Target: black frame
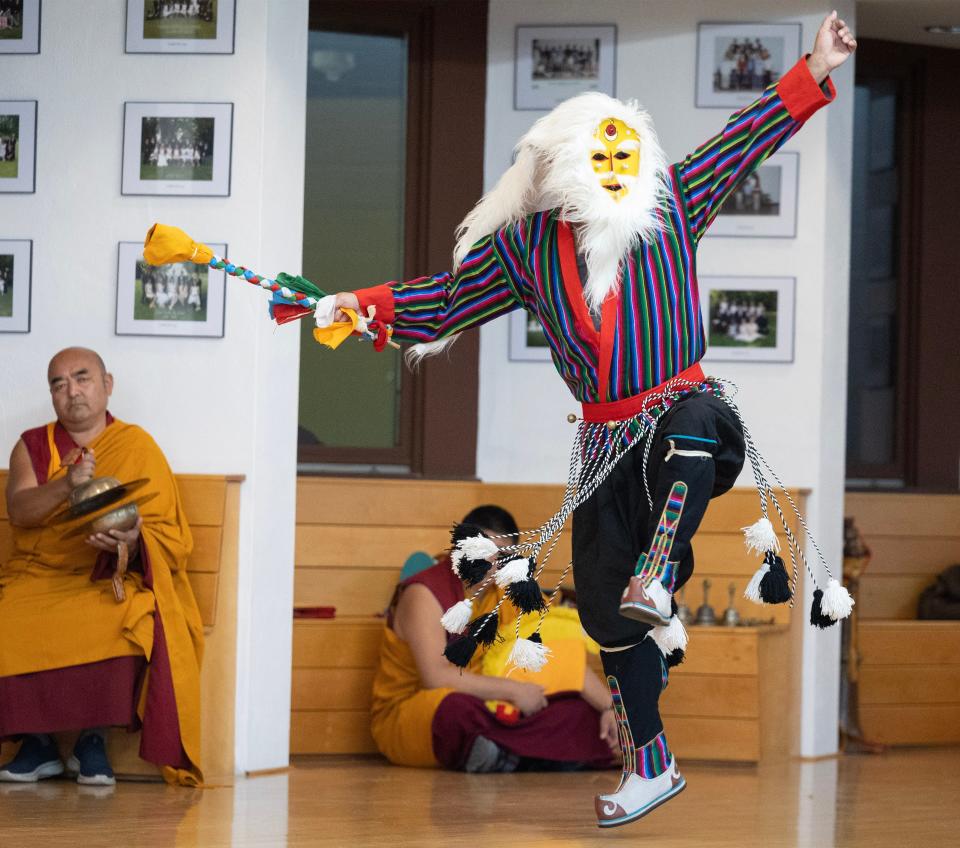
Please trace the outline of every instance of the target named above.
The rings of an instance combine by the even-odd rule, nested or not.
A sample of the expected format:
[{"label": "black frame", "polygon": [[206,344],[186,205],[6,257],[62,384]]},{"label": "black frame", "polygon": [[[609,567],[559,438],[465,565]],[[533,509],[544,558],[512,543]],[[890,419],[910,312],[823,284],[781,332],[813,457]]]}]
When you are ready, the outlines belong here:
[{"label": "black frame", "polygon": [[[41,42],[42,28],[42,0],[36,0],[37,8],[37,34],[36,49],[32,50],[22,51],[4,50],[0,46],[0,55],[36,55],[40,54],[41,50],[40,46]],[[30,0],[24,0],[25,5]],[[0,45],[2,45],[3,41],[0,41]]]},{"label": "black frame", "polygon": [[[118,244],[117,261],[117,274],[115,296],[115,311],[114,332],[115,336],[151,337],[160,338],[212,340],[219,340],[225,337],[225,323],[227,292],[229,288],[227,281],[227,275],[224,270],[224,287],[222,307],[222,313],[220,317],[220,335],[201,335],[161,333],[144,333],[120,332],[118,325],[118,316],[122,268],[121,264],[123,244],[142,246],[142,241],[122,241]],[[224,244],[224,256],[229,255],[229,247],[227,243],[211,241],[211,244]]]},{"label": "black frame", "polygon": [[218,2],[230,2],[232,6],[232,13],[229,17],[230,25],[230,50],[202,51],[180,50],[131,50],[129,42],[129,27],[132,4],[142,4],[143,0],[127,0],[124,25],[124,53],[130,55],[231,55],[235,54],[236,36],[236,9],[238,0],[218,0]]},{"label": "black frame", "polygon": [[[694,81],[694,108],[735,110],[739,104],[701,104],[700,99],[699,81],[700,77],[700,50],[703,26],[736,26],[746,28],[753,26],[767,26],[790,27],[796,29],[798,58],[803,56],[802,39],[802,30],[803,26],[801,22],[747,21],[705,21],[697,23],[697,35],[695,49],[696,59]],[[784,73],[790,68],[785,67]]]},{"label": "black frame", "polygon": [[7,242],[25,242],[28,246],[27,280],[28,284],[27,311],[27,324],[25,330],[12,330],[0,329],[0,333],[7,334],[27,334],[31,332],[32,309],[32,272],[33,250],[33,239],[0,239],[0,246]]},{"label": "black frame", "polygon": [[618,28],[615,23],[596,23],[562,24],[544,23],[540,24],[528,23],[515,25],[513,73],[513,111],[527,111],[550,112],[554,106],[546,107],[519,107],[517,98],[519,81],[519,74],[518,70],[520,45],[519,43],[521,29],[541,29],[548,28],[558,30],[568,29],[579,30],[586,28],[609,28],[612,32],[613,57],[612,62],[612,92],[601,92],[616,98],[617,84],[617,64]]},{"label": "black frame", "polygon": [[[188,101],[125,101],[123,111],[121,153],[121,180],[120,191],[122,196],[168,197],[192,198],[197,197],[231,197],[232,183],[232,156],[233,134],[234,102]],[[229,106],[229,118],[227,122],[229,134],[226,189],[225,193],[192,193],[186,194],[159,192],[150,193],[126,191],[124,185],[124,179],[127,121],[127,106],[141,104],[204,106]]]},{"label": "black frame", "polygon": [[33,103],[34,130],[32,142],[32,153],[33,165],[30,182],[30,188],[26,190],[12,189],[6,189],[2,187],[2,183],[0,183],[0,194],[32,194],[36,193],[37,152],[37,143],[39,112],[37,100],[1,100],[2,103]]}]

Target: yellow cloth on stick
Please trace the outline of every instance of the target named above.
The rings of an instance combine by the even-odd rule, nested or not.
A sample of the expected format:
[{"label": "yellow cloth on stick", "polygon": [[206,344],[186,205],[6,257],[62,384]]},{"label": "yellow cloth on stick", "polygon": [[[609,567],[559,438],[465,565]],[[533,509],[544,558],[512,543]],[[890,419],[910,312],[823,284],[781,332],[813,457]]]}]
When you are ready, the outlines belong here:
[{"label": "yellow cloth on stick", "polygon": [[182,262],[192,262],[198,264],[208,264],[214,255],[206,245],[193,241],[191,237],[177,227],[156,223],[148,231],[145,239],[143,255],[148,263],[155,266]]}]

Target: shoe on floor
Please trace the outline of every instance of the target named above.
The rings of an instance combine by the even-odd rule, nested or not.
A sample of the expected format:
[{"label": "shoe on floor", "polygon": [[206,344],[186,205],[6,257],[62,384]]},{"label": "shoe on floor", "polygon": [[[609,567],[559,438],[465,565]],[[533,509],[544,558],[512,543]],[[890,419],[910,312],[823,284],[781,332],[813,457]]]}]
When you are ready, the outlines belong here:
[{"label": "shoe on floor", "polygon": [[63,774],[64,769],[56,743],[48,736],[27,735],[23,740],[15,758],[0,769],[0,781],[24,783],[34,783],[39,780]]},{"label": "shoe on floor", "polygon": [[677,769],[675,758],[671,758],[667,769],[660,775],[651,779],[646,779],[635,773],[627,774],[617,792],[607,795],[598,795],[595,799],[595,808],[599,827],[611,827],[626,824],[644,816],[682,791],[685,787],[685,780]]},{"label": "shoe on floor", "polygon": [[515,771],[519,763],[519,757],[503,749],[491,740],[483,736],[478,736],[474,742],[463,769],[469,773],[509,773]]},{"label": "shoe on floor", "polygon": [[73,754],[68,763],[68,769],[73,773],[77,773],[77,783],[85,785],[104,786],[111,786],[115,784],[115,777],[106,754],[104,737],[97,733],[90,733],[80,737],[75,745]]}]

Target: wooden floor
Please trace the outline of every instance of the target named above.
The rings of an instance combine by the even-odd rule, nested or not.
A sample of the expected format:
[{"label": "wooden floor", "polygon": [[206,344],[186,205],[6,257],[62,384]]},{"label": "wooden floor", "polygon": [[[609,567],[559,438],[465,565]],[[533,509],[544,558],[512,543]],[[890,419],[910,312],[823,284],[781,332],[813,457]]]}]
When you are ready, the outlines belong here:
[{"label": "wooden floor", "polygon": [[375,758],[315,758],[300,760],[288,773],[238,780],[233,786],[187,791],[156,784],[122,783],[114,788],[82,788],[62,779],[29,786],[0,784],[0,846],[189,846],[195,848],[238,846],[463,846],[491,848],[625,844],[670,848],[674,846],[846,848],[958,845],[957,812],[960,807],[960,748],[896,750],[881,756],[849,756],[833,760],[762,767],[681,764],[689,786],[680,796],[638,823],[600,832],[592,821],[592,795],[611,789],[617,780],[614,772],[579,774],[472,775],[394,768]]}]

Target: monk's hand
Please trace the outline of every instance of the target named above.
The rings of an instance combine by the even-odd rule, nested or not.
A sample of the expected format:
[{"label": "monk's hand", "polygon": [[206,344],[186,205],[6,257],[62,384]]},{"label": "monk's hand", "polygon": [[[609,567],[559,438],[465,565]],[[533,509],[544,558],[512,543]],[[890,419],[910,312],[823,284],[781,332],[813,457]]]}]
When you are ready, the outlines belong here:
[{"label": "monk's hand", "polygon": [[342,309],[350,309],[357,313],[360,312],[359,300],[355,294],[351,292],[340,292],[335,295],[335,305],[334,322],[345,322],[351,320]]},{"label": "monk's hand", "polygon": [[825,19],[818,30],[813,50],[807,60],[808,66],[815,80],[820,83],[834,70],[841,65],[856,51],[857,43],[852,32],[843,20],[839,18],[837,12],[833,11]]},{"label": "monk's hand", "polygon": [[133,559],[138,549],[138,542],[143,522],[139,516],[133,528],[125,531],[117,530],[111,530],[106,533],[96,533],[87,537],[86,542],[93,547],[111,553],[117,553],[120,543],[125,543]]},{"label": "monk's hand", "polygon": [[510,700],[520,711],[525,716],[533,715],[546,707],[548,703],[543,687],[530,683],[515,681],[513,693]]},{"label": "monk's hand", "polygon": [[620,750],[616,717],[612,707],[609,707],[601,712],[599,724],[599,737],[603,741],[610,747],[612,753],[617,754]]},{"label": "monk's hand", "polygon": [[69,466],[67,472],[67,480],[71,489],[75,488],[93,478],[95,470],[95,458],[92,450],[84,450],[79,461]]}]

